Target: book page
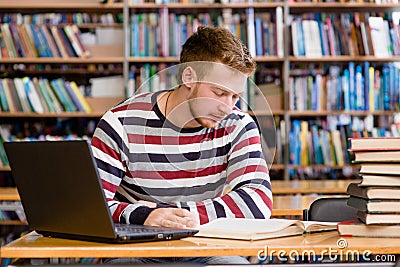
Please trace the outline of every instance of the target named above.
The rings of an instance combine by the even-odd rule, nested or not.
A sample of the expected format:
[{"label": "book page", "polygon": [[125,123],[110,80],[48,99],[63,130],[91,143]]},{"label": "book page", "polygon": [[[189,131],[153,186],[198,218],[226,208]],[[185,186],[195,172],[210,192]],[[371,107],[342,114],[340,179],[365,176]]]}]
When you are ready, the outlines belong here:
[{"label": "book page", "polygon": [[303,226],[301,222],[296,220],[276,219],[256,219],[234,218],[220,218],[203,225],[198,228],[199,232],[195,236],[223,238],[238,239],[255,240],[264,238],[268,238],[292,235],[298,234],[302,234],[303,230]]},{"label": "book page", "polygon": [[339,223],[335,222],[328,222],[310,221],[302,221],[302,222],[304,225],[305,232],[309,233],[314,232],[323,231],[336,230],[337,224]]},{"label": "book page", "polygon": [[250,233],[257,233],[274,232],[282,230],[294,224],[299,222],[295,220],[279,219],[256,219],[234,218],[219,218],[201,226],[197,229],[202,230],[217,230],[239,232]]}]

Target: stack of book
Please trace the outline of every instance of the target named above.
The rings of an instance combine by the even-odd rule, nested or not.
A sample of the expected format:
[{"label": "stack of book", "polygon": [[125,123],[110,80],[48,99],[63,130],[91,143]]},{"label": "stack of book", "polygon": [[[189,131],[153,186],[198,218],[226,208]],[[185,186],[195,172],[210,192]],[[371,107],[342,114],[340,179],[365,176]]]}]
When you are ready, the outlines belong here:
[{"label": "stack of book", "polygon": [[353,162],[360,165],[360,170],[361,182],[348,184],[347,192],[350,196],[348,200],[348,205],[358,209],[357,215],[358,219],[342,223],[338,225],[339,233],[343,235],[374,236],[400,237],[400,137],[384,137],[382,138],[350,138],[351,150],[355,157]]}]

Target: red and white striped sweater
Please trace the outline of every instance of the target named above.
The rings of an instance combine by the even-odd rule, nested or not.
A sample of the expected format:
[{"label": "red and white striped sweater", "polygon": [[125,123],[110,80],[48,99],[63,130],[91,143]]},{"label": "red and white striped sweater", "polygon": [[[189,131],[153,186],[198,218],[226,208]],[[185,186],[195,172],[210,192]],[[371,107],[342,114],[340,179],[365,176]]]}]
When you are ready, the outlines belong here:
[{"label": "red and white striped sweater", "polygon": [[140,204],[135,204],[139,199],[158,203],[158,207],[179,207],[188,209],[198,217],[201,225],[219,217],[270,218],[272,206],[272,195],[267,165],[262,154],[259,133],[256,124],[249,115],[236,109],[219,123],[218,128],[178,128],[166,120],[156,104],[157,92],[139,95],[129,99],[113,108],[104,115],[99,123],[92,140],[92,147],[110,210],[115,222],[142,224],[153,209]]}]

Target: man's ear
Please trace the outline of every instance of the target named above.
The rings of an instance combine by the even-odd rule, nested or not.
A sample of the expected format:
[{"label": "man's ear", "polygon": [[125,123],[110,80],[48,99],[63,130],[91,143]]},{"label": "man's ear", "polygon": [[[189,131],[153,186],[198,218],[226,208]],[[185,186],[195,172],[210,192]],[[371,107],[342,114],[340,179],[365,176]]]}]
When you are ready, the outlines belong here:
[{"label": "man's ear", "polygon": [[191,67],[189,66],[185,68],[182,73],[182,81],[185,86],[189,88],[191,88],[193,84],[197,81],[197,76],[195,70]]}]

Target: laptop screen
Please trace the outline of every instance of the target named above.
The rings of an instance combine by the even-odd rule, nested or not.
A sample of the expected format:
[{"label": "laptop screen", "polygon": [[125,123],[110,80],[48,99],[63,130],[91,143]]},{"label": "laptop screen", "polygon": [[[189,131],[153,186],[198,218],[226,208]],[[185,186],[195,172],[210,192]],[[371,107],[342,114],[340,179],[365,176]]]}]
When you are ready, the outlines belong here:
[{"label": "laptop screen", "polygon": [[179,229],[138,225],[125,225],[125,233],[121,235],[116,235],[116,226],[113,222],[107,203],[89,143],[84,140],[72,140],[68,141],[4,142],[5,148],[12,172],[30,228],[47,236],[51,236],[94,241],[120,243],[178,239],[194,235],[199,230],[191,229]]}]

